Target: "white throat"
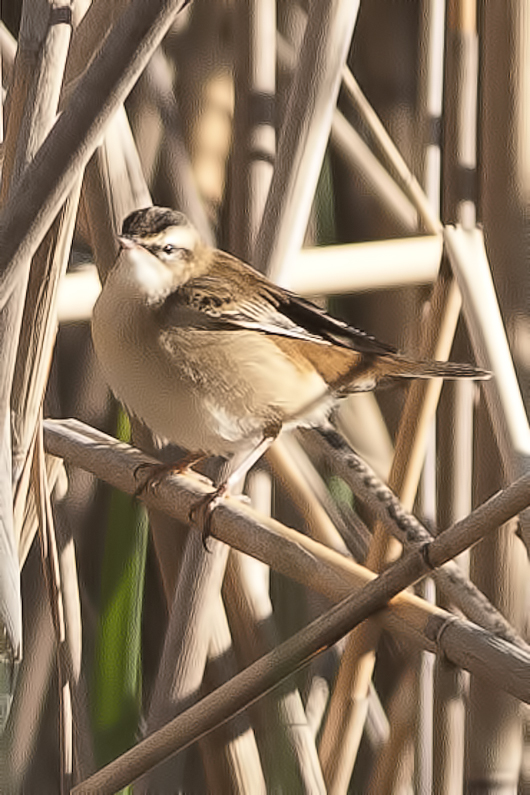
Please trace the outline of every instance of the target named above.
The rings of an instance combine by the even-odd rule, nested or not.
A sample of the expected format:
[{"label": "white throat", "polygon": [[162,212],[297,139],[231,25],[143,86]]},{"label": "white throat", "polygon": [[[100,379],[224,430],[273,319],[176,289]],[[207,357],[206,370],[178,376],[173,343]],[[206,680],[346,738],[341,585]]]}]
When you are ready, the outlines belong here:
[{"label": "white throat", "polygon": [[171,290],[173,280],[171,272],[159,259],[144,248],[139,247],[121,250],[117,264],[108,278],[115,282],[112,289],[120,289],[127,293],[138,293],[151,300],[159,299]]}]

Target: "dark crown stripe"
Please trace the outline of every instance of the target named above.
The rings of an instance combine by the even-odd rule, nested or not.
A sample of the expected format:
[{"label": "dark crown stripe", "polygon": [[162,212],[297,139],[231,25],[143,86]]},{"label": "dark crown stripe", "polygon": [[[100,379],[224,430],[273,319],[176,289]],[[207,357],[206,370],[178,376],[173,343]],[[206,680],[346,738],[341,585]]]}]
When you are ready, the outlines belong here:
[{"label": "dark crown stripe", "polygon": [[189,226],[189,223],[185,215],[169,208],[151,207],[134,211],[125,218],[122,228],[122,234],[126,236],[132,236],[143,237],[149,235],[156,235],[171,226]]}]

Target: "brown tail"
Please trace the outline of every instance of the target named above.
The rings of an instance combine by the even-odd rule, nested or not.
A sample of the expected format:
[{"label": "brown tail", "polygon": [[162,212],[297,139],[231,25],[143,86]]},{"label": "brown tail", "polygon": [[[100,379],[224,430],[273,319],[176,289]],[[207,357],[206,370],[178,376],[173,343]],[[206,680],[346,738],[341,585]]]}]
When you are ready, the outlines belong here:
[{"label": "brown tail", "polygon": [[487,380],[492,376],[491,372],[477,368],[467,363],[460,363],[411,359],[401,355],[378,356],[377,362],[378,378],[392,377],[407,378],[428,378],[441,377],[448,380],[463,379]]}]

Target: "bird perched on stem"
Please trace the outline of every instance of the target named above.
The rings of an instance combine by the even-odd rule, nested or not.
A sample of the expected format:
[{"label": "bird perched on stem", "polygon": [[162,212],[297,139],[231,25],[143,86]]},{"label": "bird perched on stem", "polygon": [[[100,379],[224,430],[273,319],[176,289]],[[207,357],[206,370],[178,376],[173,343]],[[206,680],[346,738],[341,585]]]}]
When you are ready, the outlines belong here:
[{"label": "bird perched on stem", "polygon": [[337,400],[353,392],[371,390],[382,380],[401,378],[486,378],[489,374],[470,365],[414,359],[335,318],[308,301],[276,285],[237,258],[203,244],[196,230],[182,213],[157,206],[133,212],[124,220],[118,258],[107,278],[94,309],[92,327],[94,345],[108,383],[118,399],[156,434],[190,452],[186,462],[215,454],[232,460],[232,475],[218,490],[217,495],[254,463],[283,428],[324,423]]}]

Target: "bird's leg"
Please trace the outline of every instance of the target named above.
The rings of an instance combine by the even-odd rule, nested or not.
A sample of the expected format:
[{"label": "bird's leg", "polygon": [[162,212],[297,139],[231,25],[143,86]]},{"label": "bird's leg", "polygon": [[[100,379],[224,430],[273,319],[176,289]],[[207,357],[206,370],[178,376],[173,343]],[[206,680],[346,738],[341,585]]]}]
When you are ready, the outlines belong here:
[{"label": "bird's leg", "polygon": [[226,479],[211,493],[200,499],[192,508],[189,515],[190,521],[202,529],[203,543],[208,551],[207,540],[211,532],[211,520],[214,509],[229,493],[231,488],[240,480],[261,457],[271,445],[281,430],[281,424],[275,424],[265,428],[263,437],[239,463]]},{"label": "bird's leg", "polygon": [[187,474],[191,471],[191,467],[203,460],[206,456],[201,453],[188,453],[179,462],[153,464],[147,463],[139,464],[134,471],[134,476],[137,480],[138,473],[142,470],[147,470],[147,474],[136,490],[134,496],[138,497],[142,494],[149,488],[155,490],[163,478],[169,474]]}]

